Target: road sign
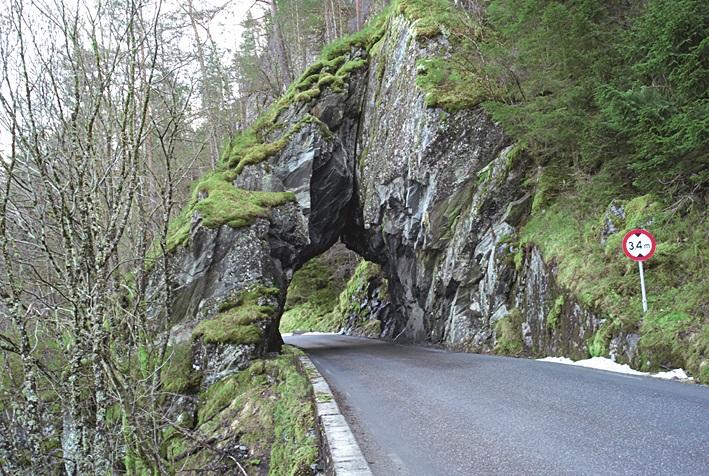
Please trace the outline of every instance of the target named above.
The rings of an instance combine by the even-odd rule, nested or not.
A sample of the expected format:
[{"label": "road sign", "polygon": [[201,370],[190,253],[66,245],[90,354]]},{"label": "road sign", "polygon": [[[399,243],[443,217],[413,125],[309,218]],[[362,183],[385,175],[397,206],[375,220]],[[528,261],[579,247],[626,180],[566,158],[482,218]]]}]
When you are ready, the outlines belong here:
[{"label": "road sign", "polygon": [[641,262],[647,260],[653,256],[656,248],[656,241],[652,234],[646,230],[642,229],[634,229],[626,234],[622,242],[622,247],[626,256],[632,260]]},{"label": "road sign", "polygon": [[622,242],[622,248],[626,256],[631,259],[638,262],[641,285],[643,312],[647,312],[648,309],[646,291],[644,279],[643,261],[647,260],[654,255],[656,247],[656,242],[652,234],[646,230],[642,229],[634,229],[626,234]]}]

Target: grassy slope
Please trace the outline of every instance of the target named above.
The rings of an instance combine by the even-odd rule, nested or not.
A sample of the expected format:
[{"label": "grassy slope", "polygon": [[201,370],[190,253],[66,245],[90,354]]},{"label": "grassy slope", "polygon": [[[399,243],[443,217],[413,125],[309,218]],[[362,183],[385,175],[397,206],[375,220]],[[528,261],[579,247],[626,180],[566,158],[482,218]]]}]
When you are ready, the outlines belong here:
[{"label": "grassy slope", "polygon": [[[709,352],[709,326],[707,322],[706,298],[709,282],[705,271],[709,255],[704,246],[708,230],[704,212],[694,209],[683,214],[670,212],[660,198],[651,194],[614,202],[625,207],[626,218],[615,223],[619,231],[611,235],[603,245],[600,234],[611,190],[601,177],[593,177],[580,192],[563,192],[535,211],[521,231],[521,243],[538,245],[547,260],[554,260],[558,265],[558,281],[573,292],[585,306],[597,310],[606,320],[599,332],[588,345],[593,356],[607,355],[610,336],[614,331],[640,332],[640,357],[636,365],[645,370],[656,370],[662,367],[685,367],[704,382],[709,381],[709,366],[705,363]],[[646,286],[648,290],[649,312],[643,317],[637,264],[627,259],[621,249],[621,241],[626,231],[638,227],[648,228],[655,236],[659,244],[655,256],[645,263]]]},{"label": "grassy slope", "polygon": [[177,431],[168,430],[165,446],[166,458],[173,463],[173,469],[192,468],[203,468],[217,456],[208,449],[192,448],[190,441],[217,436],[224,441],[238,434],[238,444],[245,445],[249,448],[249,457],[243,465],[249,474],[267,474],[278,476],[311,474],[311,465],[317,462],[318,454],[317,442],[313,431],[315,427],[315,417],[309,381],[296,365],[296,359],[300,351],[286,346],[281,356],[253,361],[249,368],[233,376],[216,383],[200,395],[201,404],[197,416],[196,428],[191,434],[191,438],[184,437]]},{"label": "grassy slope", "polygon": [[[644,370],[683,366],[704,383],[709,383],[709,282],[705,273],[709,251],[703,245],[707,237],[706,189],[702,190],[702,175],[696,172],[697,163],[706,162],[706,145],[701,145],[701,109],[701,78],[707,79],[707,70],[694,62],[702,48],[696,32],[701,29],[702,16],[691,12],[709,12],[709,8],[694,0],[654,0],[624,12],[623,21],[607,2],[592,0],[565,3],[530,0],[523,4],[502,0],[490,2],[490,40],[481,48],[491,65],[512,61],[518,83],[512,83],[506,71],[508,91],[483,103],[498,121],[519,140],[540,167],[528,176],[527,187],[535,194],[530,218],[520,231],[521,244],[539,246],[546,260],[558,264],[558,281],[576,294],[582,304],[596,311],[606,321],[589,343],[590,355],[608,355],[610,336],[623,331],[640,333],[639,356],[632,364]],[[638,227],[649,229],[659,241],[656,255],[645,264],[650,311],[643,316],[637,265],[624,257],[619,245],[626,231]],[[618,231],[602,243],[601,234],[606,210],[612,202],[625,208],[626,219],[611,218]]]}]

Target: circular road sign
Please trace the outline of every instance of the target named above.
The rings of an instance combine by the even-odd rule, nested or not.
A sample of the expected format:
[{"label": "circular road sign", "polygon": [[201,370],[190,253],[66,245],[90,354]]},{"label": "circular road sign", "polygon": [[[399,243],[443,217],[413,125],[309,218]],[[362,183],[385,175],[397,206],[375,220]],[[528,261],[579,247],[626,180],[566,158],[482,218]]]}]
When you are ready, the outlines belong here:
[{"label": "circular road sign", "polygon": [[652,257],[655,252],[656,246],[656,241],[652,234],[646,230],[642,229],[635,229],[628,232],[625,236],[622,242],[622,248],[626,256],[632,260],[637,261],[645,261]]}]

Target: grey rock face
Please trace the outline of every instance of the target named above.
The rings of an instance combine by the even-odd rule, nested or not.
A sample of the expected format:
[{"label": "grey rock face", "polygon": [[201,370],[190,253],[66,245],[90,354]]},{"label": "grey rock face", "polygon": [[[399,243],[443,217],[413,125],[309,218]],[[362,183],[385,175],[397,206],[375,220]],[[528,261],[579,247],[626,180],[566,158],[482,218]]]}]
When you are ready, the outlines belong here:
[{"label": "grey rock face", "polygon": [[[415,85],[417,60],[448,48],[444,39],[420,43],[412,38],[412,29],[402,16],[390,22],[380,54],[370,59],[369,70],[352,73],[343,92],[325,91],[315,102],[294,104],[277,118],[285,129],[310,114],[321,122],[310,122],[293,135],[284,150],[258,164],[247,166],[234,183],[245,190],[293,191],[297,201],[274,208],[269,216],[244,229],[206,229],[195,216],[189,246],[176,252],[177,281],[171,318],[175,336],[188,336],[197,323],[214,315],[220,302],[255,284],[279,288],[273,320],[264,326],[265,341],[258,345],[212,347],[199,354],[209,384],[242,367],[249,358],[280,348],[278,321],[291,275],[309,259],[332,246],[338,239],[367,259],[382,265],[387,291],[371,289],[363,306],[371,306],[381,324],[382,337],[438,343],[454,348],[486,352],[494,351],[502,336],[498,335],[498,323],[521,314],[513,336],[526,354],[586,357],[588,341],[600,325],[599,318],[556,284],[554,265],[546,263],[537,248],[519,246],[518,228],[530,211],[530,193],[522,184],[531,165],[524,154],[518,152],[503,131],[479,107],[452,113],[425,106],[424,93]],[[619,356],[632,352],[632,345],[617,346]]]},{"label": "grey rock face", "polygon": [[607,209],[603,219],[603,226],[601,232],[601,244],[605,244],[608,237],[613,234],[618,232],[620,228],[620,224],[624,222],[626,216],[624,207],[621,203],[617,203],[613,200]]}]

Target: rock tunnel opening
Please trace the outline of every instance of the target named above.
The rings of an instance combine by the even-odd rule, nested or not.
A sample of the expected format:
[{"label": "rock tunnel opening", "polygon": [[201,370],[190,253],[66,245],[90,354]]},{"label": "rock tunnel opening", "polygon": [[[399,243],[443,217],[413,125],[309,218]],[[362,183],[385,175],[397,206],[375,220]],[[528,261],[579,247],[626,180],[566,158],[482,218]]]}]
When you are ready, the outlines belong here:
[{"label": "rock tunnel opening", "polygon": [[360,298],[366,292],[370,273],[363,273],[364,269],[380,271],[379,266],[370,262],[366,262],[356,253],[348,249],[342,242],[339,241],[322,253],[312,258],[294,273],[289,285],[278,330],[283,334],[310,332],[338,332],[344,329],[348,315],[355,305],[348,305],[350,301]]},{"label": "rock tunnel opening", "polygon": [[[381,248],[381,240],[374,239],[362,223],[361,211],[354,167],[356,151],[343,151],[345,167],[332,155],[313,171],[310,186],[310,206],[308,221],[309,242],[296,256],[282,286],[285,296],[277,320],[278,335],[274,340],[278,347],[282,341],[281,333],[326,332],[341,332],[345,334],[372,337],[388,336],[393,333],[392,323],[393,309],[390,291],[390,280],[386,275],[386,254]],[[340,182],[341,187],[331,187],[335,180]],[[314,162],[317,166],[317,154]]]}]

